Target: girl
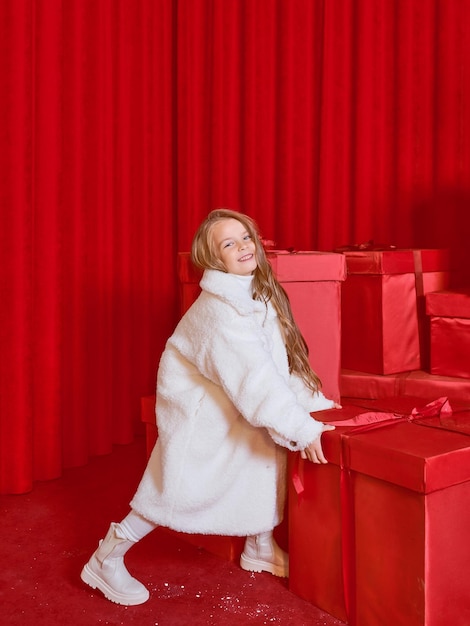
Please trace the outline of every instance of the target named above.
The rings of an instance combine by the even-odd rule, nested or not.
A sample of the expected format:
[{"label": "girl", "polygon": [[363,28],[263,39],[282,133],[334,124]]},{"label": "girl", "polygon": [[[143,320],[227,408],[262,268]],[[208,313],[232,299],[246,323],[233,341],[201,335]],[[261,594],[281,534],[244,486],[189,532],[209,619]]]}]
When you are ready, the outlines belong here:
[{"label": "girl", "polygon": [[274,542],[272,529],[281,522],[285,497],[286,450],[298,451],[313,463],[326,463],[321,444],[321,432],[335,428],[311,419],[310,412],[338,406],[321,393],[319,380],[309,365],[306,344],[293,318],[287,294],[274,276],[260,240],[256,224],[246,215],[224,209],[211,212],[195,234],[191,254],[193,263],[204,272],[201,282],[202,293],[183,317],[167,343],[160,362],[157,380],[157,410],[159,436],[139,486],[131,502],[131,511],[121,523],[112,523],[106,536],[81,572],[81,579],[93,588],[99,588],[108,599],[120,604],[133,605],[145,602],[149,596],[147,588],[128,573],[123,558],[128,549],[158,525],[189,533],[247,536],[240,563],[243,569],[256,572],[266,571],[278,576],[288,576],[288,555]]}]

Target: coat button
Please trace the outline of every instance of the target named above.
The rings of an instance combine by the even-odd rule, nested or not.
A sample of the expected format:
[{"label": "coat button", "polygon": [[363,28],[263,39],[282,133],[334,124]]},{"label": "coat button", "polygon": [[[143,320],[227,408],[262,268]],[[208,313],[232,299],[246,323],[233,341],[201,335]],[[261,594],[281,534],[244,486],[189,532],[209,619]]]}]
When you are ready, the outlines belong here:
[{"label": "coat button", "polygon": [[290,445],[293,447],[296,447],[297,446],[297,442],[295,441],[290,441]]}]

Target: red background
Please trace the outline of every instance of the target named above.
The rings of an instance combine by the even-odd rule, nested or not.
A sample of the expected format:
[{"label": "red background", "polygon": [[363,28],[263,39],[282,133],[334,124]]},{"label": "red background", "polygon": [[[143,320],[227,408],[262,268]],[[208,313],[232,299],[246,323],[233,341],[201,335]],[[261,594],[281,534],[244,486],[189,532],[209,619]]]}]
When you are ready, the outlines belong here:
[{"label": "red background", "polygon": [[450,246],[456,282],[469,283],[469,265],[466,258],[470,188],[470,0],[146,0],[3,0],[0,4],[0,276],[0,492],[19,493],[30,490],[34,480],[58,477],[63,468],[86,463],[90,455],[111,452],[112,444],[131,442],[139,418],[140,396],[153,393],[158,360],[165,341],[177,321],[176,252],[188,249],[194,230],[210,209],[223,205],[246,212],[256,218],[264,236],[282,247],[323,250],[368,240],[400,246]]}]

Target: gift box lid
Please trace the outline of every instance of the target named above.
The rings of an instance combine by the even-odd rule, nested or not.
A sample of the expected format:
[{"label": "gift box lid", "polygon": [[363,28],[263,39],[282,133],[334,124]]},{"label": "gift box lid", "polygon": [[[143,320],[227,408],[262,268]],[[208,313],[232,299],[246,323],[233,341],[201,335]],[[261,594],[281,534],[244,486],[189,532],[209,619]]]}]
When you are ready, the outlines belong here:
[{"label": "gift box lid", "polygon": [[431,292],[426,295],[426,313],[431,316],[440,317],[470,318],[470,289],[461,289],[457,290],[447,290],[436,292]]},{"label": "gift box lid", "polygon": [[341,395],[346,397],[350,396],[356,398],[380,398],[405,394],[403,378],[404,380],[411,372],[406,372],[391,374],[378,374],[342,368],[340,375],[340,385]]},{"label": "gift box lid", "polygon": [[456,401],[468,402],[470,399],[470,380],[462,378],[430,374],[421,370],[410,372],[404,383],[405,395],[417,396],[423,398],[447,396],[450,400],[453,407]]},{"label": "gift box lid", "polygon": [[[328,460],[338,465],[342,463],[346,468],[424,494],[465,482],[470,481],[470,435],[463,432],[456,432],[436,427],[434,418],[424,426],[425,419],[419,422],[409,422],[404,419],[396,418],[365,431],[355,426],[337,426],[335,431],[325,432],[322,436],[323,450]],[[345,404],[342,409],[332,409],[315,413],[315,419],[326,422],[334,422],[343,421],[367,412],[366,408]],[[466,428],[470,419],[470,410],[454,414],[453,418]],[[403,410],[413,405],[409,398],[401,399]]]},{"label": "gift box lid", "polygon": [[450,271],[450,250],[445,248],[439,249],[413,249],[413,251],[415,262],[415,271],[421,270],[423,272],[427,272]]},{"label": "gift box lid", "polygon": [[[391,396],[380,398],[351,398],[343,397],[342,400],[348,405],[352,405],[366,410],[379,411],[387,411],[392,413],[408,415],[415,407],[422,407],[431,402],[433,398],[439,397],[438,394],[431,395],[428,390],[426,397],[404,393],[400,395]],[[453,413],[459,413],[470,410],[470,399],[462,398],[456,398],[451,400],[446,396]],[[444,420],[447,416],[441,416],[440,420]]]},{"label": "gift box lid", "polygon": [[414,255],[412,250],[370,250],[366,251],[347,251],[343,252],[346,260],[348,274],[373,274],[377,275],[390,274],[414,273],[415,269],[415,264]]},{"label": "gift box lid", "polygon": [[343,281],[346,277],[346,265],[344,256],[338,253],[317,251],[301,251],[297,252],[279,251],[271,250],[267,252],[267,256],[277,278],[280,282],[296,282]]},{"label": "gift box lid", "polygon": [[415,370],[396,374],[382,375],[347,369],[342,369],[340,379],[341,396],[346,397],[352,396],[349,401],[360,399],[381,399],[393,396],[412,396],[429,401],[430,397],[448,396],[453,407],[455,400],[466,402],[470,400],[470,379],[430,374],[422,370]]},{"label": "gift box lid", "polygon": [[[295,252],[270,250],[266,253],[277,279],[281,282],[341,281],[346,279],[346,265],[343,255],[329,252],[313,251],[303,251]],[[191,261],[189,252],[180,252],[178,256],[178,276],[181,283],[199,283],[202,277],[202,271],[194,267]]]}]

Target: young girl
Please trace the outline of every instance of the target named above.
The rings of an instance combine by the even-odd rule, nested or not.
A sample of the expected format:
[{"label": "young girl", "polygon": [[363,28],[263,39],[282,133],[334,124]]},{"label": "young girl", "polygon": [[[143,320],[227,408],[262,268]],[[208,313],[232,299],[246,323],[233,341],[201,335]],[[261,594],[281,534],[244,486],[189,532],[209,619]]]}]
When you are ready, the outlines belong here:
[{"label": "young girl", "polygon": [[321,432],[335,428],[312,419],[310,412],[338,406],[321,393],[319,379],[309,366],[307,346],[293,318],[287,294],[274,276],[260,240],[255,222],[246,215],[224,209],[212,211],[196,232],[192,246],[192,262],[204,272],[200,285],[203,292],[183,317],[167,343],[160,362],[157,380],[157,411],[159,436],[139,486],[131,502],[131,511],[123,521],[111,524],[107,534],[82,571],[81,579],[93,588],[98,588],[110,600],[123,605],[135,605],[145,602],[149,596],[147,588],[129,574],[122,559],[129,549],[158,525],[189,533],[247,536],[240,563],[243,569],[256,572],[266,571],[278,576],[288,576],[288,556],[274,541],[272,531],[282,520],[285,496],[286,449],[297,451],[314,463],[326,463],[321,444]]}]

